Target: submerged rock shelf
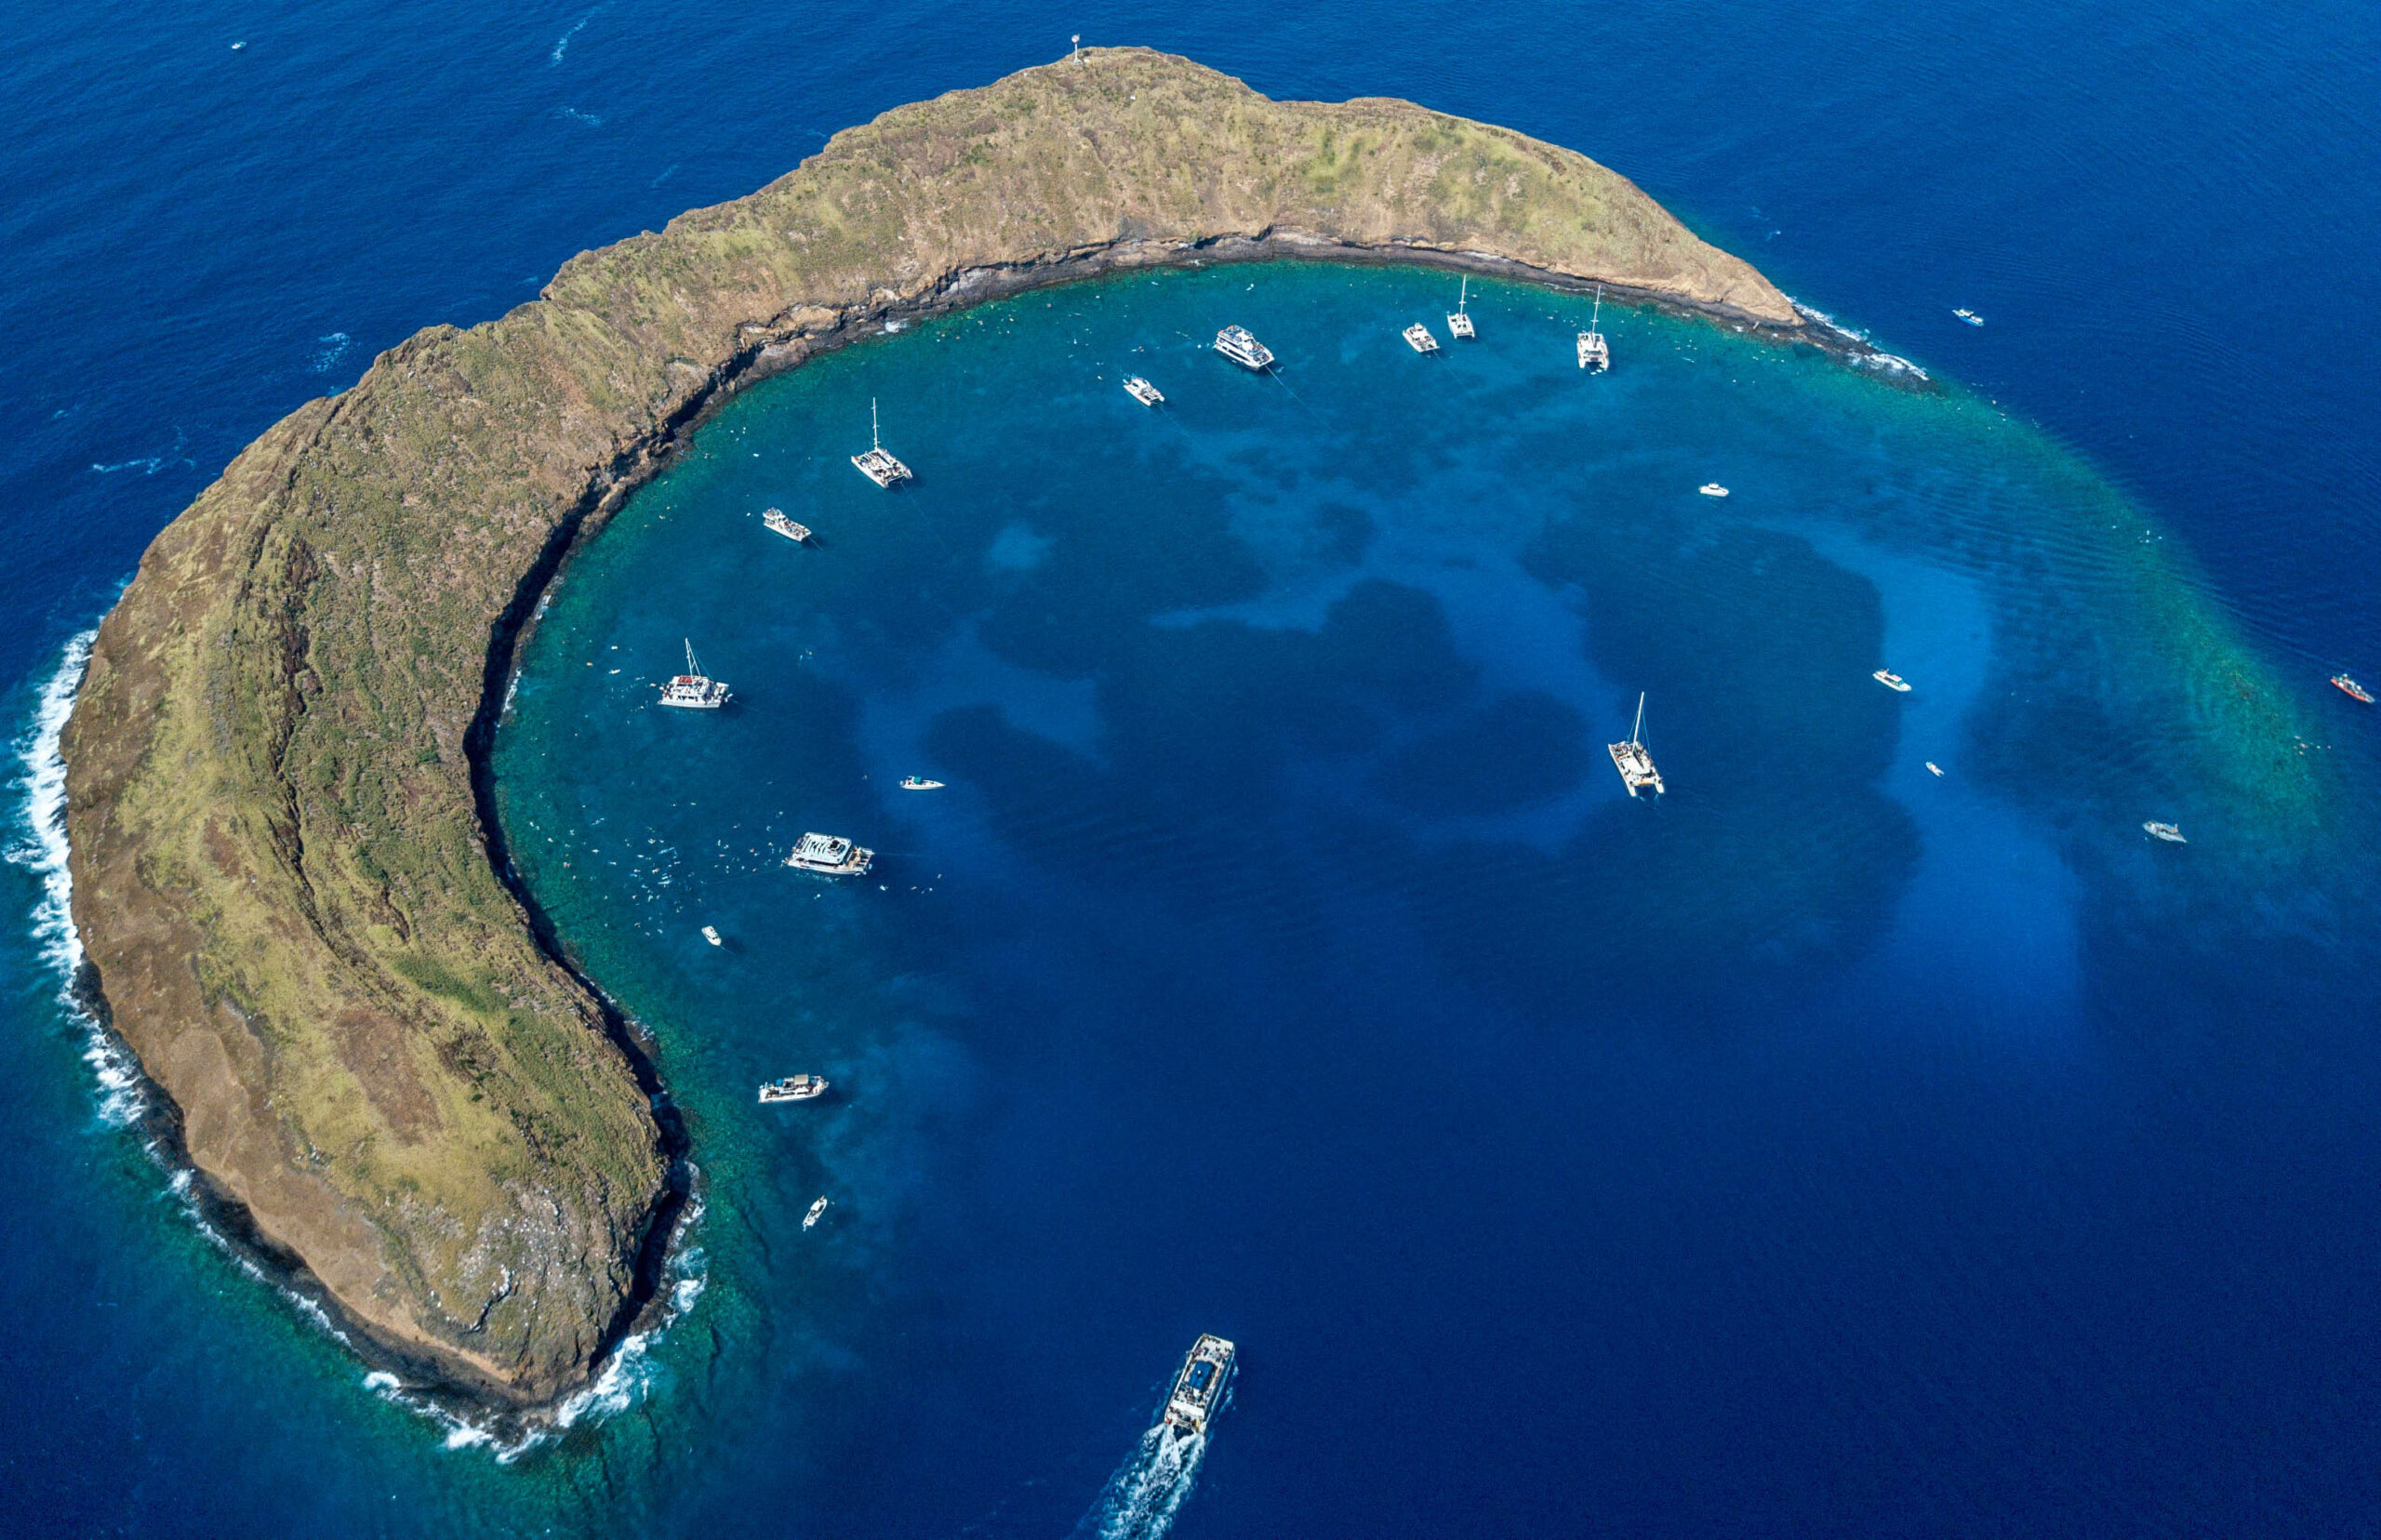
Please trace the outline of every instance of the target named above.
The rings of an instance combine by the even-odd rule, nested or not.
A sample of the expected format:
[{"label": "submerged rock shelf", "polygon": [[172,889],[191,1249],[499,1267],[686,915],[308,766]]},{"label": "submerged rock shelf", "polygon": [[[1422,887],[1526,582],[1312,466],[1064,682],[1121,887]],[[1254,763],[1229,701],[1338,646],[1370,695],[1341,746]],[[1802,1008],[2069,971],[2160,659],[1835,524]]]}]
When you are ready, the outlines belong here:
[{"label": "submerged rock shelf", "polygon": [[108,1017],[173,1108],[182,1147],[217,1203],[245,1214],[254,1249],[313,1290],[405,1373],[485,1405],[532,1413],[579,1386],[650,1306],[683,1196],[684,1138],[632,1032],[571,968],[507,866],[489,804],[485,758],[520,631],[560,559],[668,456],[688,426],[738,386],[904,318],[1114,269],[1286,256],[1430,262],[1629,296],[1845,352],[1749,265],[1698,240],[1627,180],[1576,153],[1398,100],[1279,103],[1184,59],[1115,48],[904,108],[846,133],[770,188],[568,262],[538,300],[471,330],[432,326],[382,355],[350,392],[305,405],[260,437],[156,539],[100,634],[65,739],[74,915]]}]

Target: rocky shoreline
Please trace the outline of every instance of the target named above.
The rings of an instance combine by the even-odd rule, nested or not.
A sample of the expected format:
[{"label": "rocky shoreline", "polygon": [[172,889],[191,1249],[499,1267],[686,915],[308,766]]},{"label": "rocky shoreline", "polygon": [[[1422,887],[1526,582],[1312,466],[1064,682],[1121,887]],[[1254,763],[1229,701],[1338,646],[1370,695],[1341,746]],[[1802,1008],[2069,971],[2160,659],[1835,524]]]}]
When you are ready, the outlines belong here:
[{"label": "rocky shoreline", "polygon": [[158,538],[100,633],[65,739],[73,911],[95,1002],[155,1085],[163,1135],[188,1158],[220,1231],[339,1320],[375,1363],[458,1404],[532,1423],[581,1387],[660,1305],[670,1246],[688,1203],[688,1137],[633,1027],[572,966],[564,943],[509,868],[487,759],[522,639],[554,576],[707,415],[746,385],[896,325],[1042,286],[1151,267],[1295,259],[1418,264],[1605,293],[1869,364],[1887,356],[1803,313],[1749,266],[1701,243],[1621,178],[1568,151],[1400,102],[1276,103],[1187,60],[1115,48],[904,109],[845,134],[770,189],[568,262],[537,301],[469,332],[435,326],[382,355],[349,393],[301,408],[258,441]]}]

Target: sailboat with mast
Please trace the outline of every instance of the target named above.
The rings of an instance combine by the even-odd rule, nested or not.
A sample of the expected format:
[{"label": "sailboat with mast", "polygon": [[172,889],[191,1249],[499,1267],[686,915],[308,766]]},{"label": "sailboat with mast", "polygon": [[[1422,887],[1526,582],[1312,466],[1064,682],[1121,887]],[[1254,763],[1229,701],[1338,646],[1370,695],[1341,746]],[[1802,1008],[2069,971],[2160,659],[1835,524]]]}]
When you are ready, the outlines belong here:
[{"label": "sailboat with mast", "polygon": [[1457,311],[1447,315],[1446,320],[1451,336],[1457,339],[1476,339],[1475,325],[1468,313],[1468,275],[1462,280]]},{"label": "sailboat with mast", "polygon": [[1643,741],[1642,731],[1645,695],[1642,693],[1630,738],[1608,746],[1609,752],[1632,799],[1647,789],[1658,796],[1665,790],[1663,782]]},{"label": "sailboat with mast", "polygon": [[883,447],[879,436],[877,401],[871,397],[871,448],[864,454],[851,457],[852,464],[880,487],[890,488],[898,482],[912,478],[912,473],[909,468]]},{"label": "sailboat with mast", "polygon": [[1600,329],[1601,285],[1596,289],[1595,302],[1590,329],[1580,332],[1576,340],[1577,364],[1580,368],[1600,373],[1608,370],[1610,364],[1610,353],[1607,342]]},{"label": "sailboat with mast", "polygon": [[705,676],[692,649],[690,640],[685,640],[686,671],[671,679],[662,685],[658,703],[663,706],[697,710],[716,710],[724,707],[730,696],[726,684]]}]

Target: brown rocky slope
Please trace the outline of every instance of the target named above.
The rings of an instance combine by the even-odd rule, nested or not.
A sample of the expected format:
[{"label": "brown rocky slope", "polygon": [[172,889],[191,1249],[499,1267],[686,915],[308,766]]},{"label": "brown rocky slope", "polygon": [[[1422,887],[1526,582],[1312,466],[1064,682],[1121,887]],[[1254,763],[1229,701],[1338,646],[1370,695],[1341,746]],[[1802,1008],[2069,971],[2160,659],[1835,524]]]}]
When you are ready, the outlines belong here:
[{"label": "brown rocky slope", "polygon": [[1113,267],[1285,254],[1437,261],[1615,290],[1792,334],[1794,308],[1751,267],[1699,241],[1625,179],[1571,152],[1396,100],[1279,103],[1186,60],[1117,48],[887,113],[761,192],[569,261],[538,300],[472,330],[433,326],[381,356],[349,392],[299,408],[253,445],[156,539],[100,634],[66,737],[74,917],[112,1022],[178,1113],[181,1144],[209,1191],[384,1353],[497,1405],[535,1406],[580,1383],[645,1302],[672,1217],[677,1135],[633,1041],[565,964],[492,856],[483,754],[521,618],[564,550],[594,527],[699,412],[739,384],[910,313]]}]

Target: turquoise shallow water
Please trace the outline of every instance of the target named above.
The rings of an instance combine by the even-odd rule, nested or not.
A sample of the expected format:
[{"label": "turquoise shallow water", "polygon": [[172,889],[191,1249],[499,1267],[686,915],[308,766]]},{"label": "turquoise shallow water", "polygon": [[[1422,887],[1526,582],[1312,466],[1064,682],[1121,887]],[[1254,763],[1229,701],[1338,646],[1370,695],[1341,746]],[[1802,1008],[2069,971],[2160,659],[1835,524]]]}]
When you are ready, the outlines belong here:
[{"label": "turquoise shallow water", "polygon": [[[2296,947],[2313,996],[2349,962],[2330,924],[2372,900],[2336,849],[2340,773],[2292,739],[2304,702],[2263,678],[2138,511],[2044,440],[1964,395],[1920,396],[1697,323],[1607,309],[1617,367],[1590,378],[1570,358],[1584,303],[1520,286],[1474,285],[1481,340],[1420,359],[1395,334],[1454,299],[1439,274],[1284,266],[1141,276],[1025,297],[850,349],[740,397],[565,570],[529,644],[495,767],[518,869],[590,971],[649,1028],[693,1122],[707,1201],[687,1268],[701,1295],[634,1366],[633,1410],[579,1438],[607,1449],[653,1438],[660,1483],[699,1445],[703,1488],[797,1503],[825,1533],[1066,1530],[1132,1447],[1170,1361],[1203,1328],[1244,1342],[1242,1387],[1185,1519],[1230,1533],[1250,1514],[1314,1533],[1554,1517],[1586,1490],[1652,1524],[1723,1522],[1743,1494],[1864,1465],[1842,1442],[1884,1415],[1952,1492],[1996,1503],[2019,1480],[2091,1479],[2069,1454],[2210,1365],[2177,1365],[2138,1313],[2162,1292],[2228,1294],[2268,1269],[2177,1237],[2175,1198],[2221,1135],[2164,1147],[2181,1109],[2153,1088],[2175,1049],[2111,1039],[2110,1015],[2215,1025],[2203,984],[2239,959]],[[1667,797],[1630,803],[1603,755],[1643,690]],[[869,880],[834,884],[779,864],[808,829],[850,834],[880,853]],[[654,705],[685,638],[737,697],[717,716]],[[872,397],[917,481],[888,496],[854,473]],[[1283,356],[1277,378],[1240,372],[1204,346],[1223,321],[1248,324]],[[2042,1396],[2093,1361],[2046,1430],[1996,1419],[2014,1381]],[[837,1082],[824,1105],[759,1109],[753,1083],[804,1069]],[[1645,1480],[1718,1471],[1684,1504],[1652,1504]],[[819,531],[805,550],[762,530],[770,505]],[[1576,1452],[1620,1447],[1651,1463],[1625,1480]],[[2142,817],[2181,817],[2188,851],[2148,843]],[[2184,936],[2184,985],[2161,980],[2158,951]],[[1168,394],[1151,412],[1119,388],[1132,372]],[[2177,1185],[2131,1191],[2145,1160]],[[1871,1516],[1926,1510],[1905,1491]]]}]

